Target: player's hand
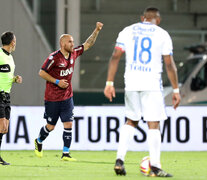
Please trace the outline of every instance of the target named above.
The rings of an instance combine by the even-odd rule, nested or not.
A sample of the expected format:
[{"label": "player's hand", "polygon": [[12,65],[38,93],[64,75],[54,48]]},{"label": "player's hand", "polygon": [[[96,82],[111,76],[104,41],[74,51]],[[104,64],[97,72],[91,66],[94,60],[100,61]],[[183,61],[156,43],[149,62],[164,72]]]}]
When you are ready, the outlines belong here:
[{"label": "player's hand", "polygon": [[181,100],[180,94],[178,93],[173,93],[172,97],[172,101],[174,109],[176,109],[178,106]]},{"label": "player's hand", "polygon": [[96,28],[99,32],[102,28],[103,26],[103,23],[99,22],[97,22],[96,24]]},{"label": "player's hand", "polygon": [[67,80],[63,79],[61,79],[58,84],[58,86],[65,89],[66,88],[69,86],[69,82],[68,84]]},{"label": "player's hand", "polygon": [[18,83],[22,83],[22,77],[19,75],[18,74],[15,78],[15,82]]},{"label": "player's hand", "polygon": [[112,99],[115,98],[115,90],[114,86],[108,85],[106,85],[104,90],[104,94],[106,97],[107,98],[108,98],[111,103],[112,101]]}]

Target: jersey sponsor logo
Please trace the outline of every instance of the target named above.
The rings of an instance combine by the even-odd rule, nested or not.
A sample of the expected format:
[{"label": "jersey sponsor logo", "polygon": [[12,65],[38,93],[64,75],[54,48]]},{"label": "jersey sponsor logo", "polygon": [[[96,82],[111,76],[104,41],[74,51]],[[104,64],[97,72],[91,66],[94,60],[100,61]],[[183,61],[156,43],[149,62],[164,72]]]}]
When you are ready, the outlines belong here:
[{"label": "jersey sponsor logo", "polygon": [[59,66],[60,67],[65,67],[65,64],[64,63],[60,63]]},{"label": "jersey sponsor logo", "polygon": [[12,71],[11,70],[11,69],[9,65],[10,64],[3,64],[5,65],[0,65],[0,72],[4,73]]},{"label": "jersey sponsor logo", "polygon": [[130,64],[130,70],[135,71],[149,72],[151,72],[151,67],[144,66],[133,63],[134,64]]},{"label": "jersey sponsor logo", "polygon": [[141,27],[138,25],[137,25],[132,28],[134,29],[132,30],[137,31],[142,34],[143,33],[150,33],[155,31],[155,28],[153,27]]},{"label": "jersey sponsor logo", "polygon": [[60,76],[67,76],[68,74],[72,74],[73,72],[73,67],[70,68],[65,70],[61,70],[60,72]]}]

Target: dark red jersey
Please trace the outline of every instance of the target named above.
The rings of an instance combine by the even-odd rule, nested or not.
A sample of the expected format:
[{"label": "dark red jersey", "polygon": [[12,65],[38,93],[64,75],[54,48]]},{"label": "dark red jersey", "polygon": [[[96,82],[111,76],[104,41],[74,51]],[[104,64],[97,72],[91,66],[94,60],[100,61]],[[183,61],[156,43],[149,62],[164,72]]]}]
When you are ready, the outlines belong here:
[{"label": "dark red jersey", "polygon": [[53,77],[60,80],[61,79],[65,79],[68,81],[69,85],[66,89],[61,88],[55,84],[47,81],[46,83],[45,96],[45,100],[50,101],[62,101],[67,99],[73,96],[72,86],[71,81],[74,69],[75,62],[76,58],[82,54],[84,50],[84,49],[83,45],[76,47],[73,52],[69,54],[69,58],[67,59],[64,57],[60,50],[54,52],[50,54],[48,58],[45,61],[41,69],[45,71]]}]

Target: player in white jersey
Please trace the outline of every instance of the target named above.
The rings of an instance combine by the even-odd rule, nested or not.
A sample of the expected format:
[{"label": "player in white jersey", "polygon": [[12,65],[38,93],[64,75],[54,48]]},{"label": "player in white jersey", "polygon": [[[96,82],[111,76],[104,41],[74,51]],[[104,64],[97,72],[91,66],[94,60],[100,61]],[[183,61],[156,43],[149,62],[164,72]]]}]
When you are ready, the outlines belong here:
[{"label": "player in white jersey", "polygon": [[158,26],[160,22],[160,14],[158,8],[150,7],[145,10],[143,15],[141,18],[142,22],[131,25],[125,28],[119,33],[113,53],[109,63],[108,75],[106,85],[104,92],[105,95],[111,102],[113,97],[115,97],[114,79],[121,56],[125,52],[126,57],[125,72],[124,76],[125,82],[125,104],[127,121],[126,124],[121,127],[116,163],[114,169],[117,175],[127,175],[124,166],[124,160],[128,147],[129,141],[134,137],[135,128],[138,124],[138,122],[142,116],[146,122],[147,120],[148,128],[147,139],[149,147],[149,151],[151,168],[150,176],[171,177],[172,175],[167,173],[161,169],[160,160],[160,156],[161,136],[159,128],[160,122],[167,119],[162,91],[163,89],[161,75],[162,71],[162,61],[164,60],[166,70],[174,92],[172,97],[175,110],[180,102],[180,97],[178,83],[177,71],[172,54],[172,42],[168,32]]}]

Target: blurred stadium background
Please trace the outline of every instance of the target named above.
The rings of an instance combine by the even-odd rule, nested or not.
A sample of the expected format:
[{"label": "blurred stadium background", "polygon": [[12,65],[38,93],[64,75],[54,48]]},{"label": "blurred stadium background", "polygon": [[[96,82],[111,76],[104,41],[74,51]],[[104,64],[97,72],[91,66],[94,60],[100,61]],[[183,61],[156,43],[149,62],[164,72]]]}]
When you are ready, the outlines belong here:
[{"label": "blurred stadium background", "polygon": [[[23,75],[23,85],[14,85],[11,95],[12,110],[10,128],[4,139],[3,150],[34,150],[33,142],[39,132],[39,128],[45,123],[43,119],[43,111],[45,81],[38,76],[38,72],[49,53],[59,48],[59,36],[63,33],[70,33],[74,38],[76,46],[83,43],[93,30],[97,21],[103,22],[104,26],[94,46],[81,56],[81,60],[76,61],[75,71],[73,77],[74,101],[77,108],[75,108],[74,134],[72,150],[79,163],[70,165],[57,161],[61,151],[45,151],[45,157],[41,160],[34,158],[32,151],[7,151],[2,155],[13,165],[0,171],[0,179],[39,179],[62,179],[75,177],[79,179],[116,179],[115,174],[112,173],[115,157],[115,151],[111,152],[101,150],[116,150],[118,143],[119,128],[125,122],[123,102],[124,94],[123,90],[124,86],[123,76],[124,72],[124,56],[120,63],[115,82],[117,93],[113,108],[103,94],[107,73],[108,62],[114,47],[118,33],[126,26],[138,21],[144,9],[148,6],[155,6],[160,9],[162,18],[161,26],[169,32],[172,38],[174,46],[174,58],[178,66],[180,61],[184,61],[189,54],[188,50],[184,52],[184,47],[196,44],[204,44],[207,40],[207,0],[0,0],[0,33],[10,30],[15,32],[17,39],[17,50],[13,53],[16,66],[16,74]],[[168,171],[172,172],[176,179],[207,179],[206,169],[207,117],[206,106],[183,106],[174,111],[172,107],[167,107],[168,120],[161,124],[162,141],[163,145],[161,149],[165,151],[185,151],[183,152],[162,152],[162,161]],[[141,174],[137,177],[138,163],[147,153],[146,133],[147,129],[146,123],[141,120],[140,125],[135,134],[130,151],[145,151],[140,153],[134,152],[128,152],[126,160],[127,178],[132,179],[137,178],[142,179]],[[55,130],[44,144],[44,149],[62,149],[62,142],[60,138],[62,134],[62,127],[60,121]],[[87,151],[73,151],[76,150],[93,150],[93,152]],[[198,151],[196,152],[185,152],[187,151]],[[98,108],[93,105],[100,105]]]},{"label": "blurred stadium background", "polygon": [[[0,10],[1,14],[0,19],[1,24],[0,29],[1,33],[7,30],[12,30],[16,34],[17,40],[17,48],[14,57],[16,64],[16,74],[20,74],[24,77],[24,82],[22,86],[13,86],[12,97],[12,105],[31,106],[36,106],[43,105],[44,85],[45,82],[38,76],[38,72],[43,62],[50,53],[58,48],[58,39],[61,33],[70,33],[74,38],[76,46],[84,42],[94,28],[97,21],[104,22],[104,27],[98,38],[94,47],[81,56],[81,61],[77,61],[73,81],[75,105],[98,105],[109,103],[104,97],[103,92],[107,73],[108,61],[110,57],[119,31],[128,25],[138,21],[144,9],[148,6],[155,6],[159,8],[161,12],[162,20],[161,26],[169,32],[173,40],[174,48],[174,57],[176,62],[184,60],[188,56],[188,52],[184,51],[184,47],[194,44],[204,43],[207,38],[207,0],[14,0],[0,0]],[[120,64],[115,84],[118,91],[116,101],[113,103],[119,104],[123,104],[123,83],[124,57]]]}]

